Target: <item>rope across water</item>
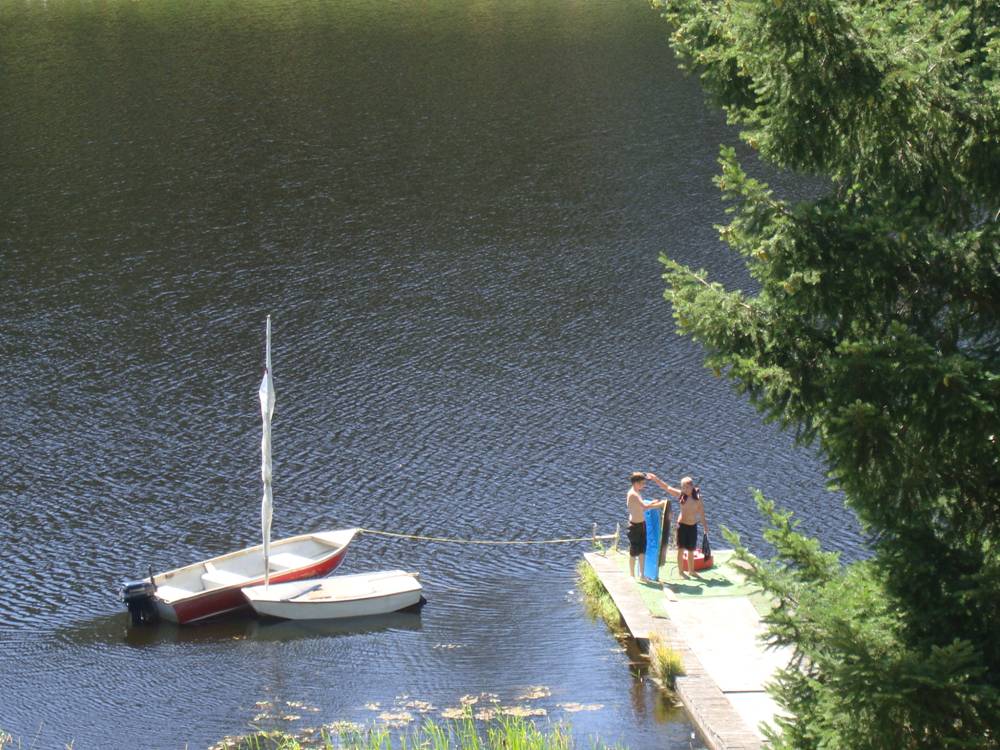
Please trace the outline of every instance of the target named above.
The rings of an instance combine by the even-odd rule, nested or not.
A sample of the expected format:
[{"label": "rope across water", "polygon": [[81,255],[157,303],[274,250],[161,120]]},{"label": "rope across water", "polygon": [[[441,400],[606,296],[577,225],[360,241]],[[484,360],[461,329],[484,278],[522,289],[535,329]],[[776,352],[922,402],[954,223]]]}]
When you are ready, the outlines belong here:
[{"label": "rope across water", "polygon": [[409,534],[364,528],[359,528],[358,531],[362,533],[418,541],[475,545],[540,545],[585,542],[595,542],[601,540],[613,540],[617,543],[619,536],[618,529],[614,534],[598,535],[594,534],[588,537],[566,538],[538,540],[479,540]]}]

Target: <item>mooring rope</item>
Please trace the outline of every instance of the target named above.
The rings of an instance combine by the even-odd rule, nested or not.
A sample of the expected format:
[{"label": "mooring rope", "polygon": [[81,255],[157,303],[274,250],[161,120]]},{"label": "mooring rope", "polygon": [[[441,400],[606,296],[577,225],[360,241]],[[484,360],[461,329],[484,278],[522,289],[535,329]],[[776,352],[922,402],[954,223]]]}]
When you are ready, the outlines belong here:
[{"label": "mooring rope", "polygon": [[420,541],[474,545],[540,545],[585,542],[594,542],[600,540],[616,540],[620,537],[617,529],[614,534],[598,535],[594,534],[587,537],[534,540],[487,540],[465,539],[409,534],[365,528],[359,528],[358,531],[364,534],[371,534],[395,538]]}]

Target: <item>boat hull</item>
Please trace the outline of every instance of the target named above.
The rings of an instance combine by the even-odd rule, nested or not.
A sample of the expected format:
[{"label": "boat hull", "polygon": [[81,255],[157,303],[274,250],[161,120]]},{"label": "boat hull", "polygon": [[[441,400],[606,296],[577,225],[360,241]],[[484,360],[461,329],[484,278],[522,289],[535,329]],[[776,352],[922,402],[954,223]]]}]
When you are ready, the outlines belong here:
[{"label": "boat hull", "polygon": [[[240,591],[244,586],[261,583],[264,577],[245,583],[198,593],[187,599],[171,602],[166,602],[158,598],[156,602],[158,612],[163,619],[180,624],[188,624],[215,617],[248,609],[248,602]],[[326,576],[335,570],[344,560],[347,552],[346,548],[321,563],[301,569],[271,575],[269,579],[275,583],[289,582]]]},{"label": "boat hull", "polygon": [[[156,587],[151,599],[157,614],[163,620],[183,625],[247,609],[247,602],[240,592],[242,588],[264,583],[262,546],[258,545],[153,576],[152,582]],[[278,584],[322,577],[336,570],[345,559],[348,547],[358,530],[347,529],[296,536],[272,543],[269,581]]]},{"label": "boat hull", "polygon": [[416,606],[421,602],[422,588],[415,575],[396,570],[383,573],[363,574],[331,578],[324,581],[302,581],[294,585],[245,588],[241,593],[260,616],[295,620],[326,620],[383,615]]}]

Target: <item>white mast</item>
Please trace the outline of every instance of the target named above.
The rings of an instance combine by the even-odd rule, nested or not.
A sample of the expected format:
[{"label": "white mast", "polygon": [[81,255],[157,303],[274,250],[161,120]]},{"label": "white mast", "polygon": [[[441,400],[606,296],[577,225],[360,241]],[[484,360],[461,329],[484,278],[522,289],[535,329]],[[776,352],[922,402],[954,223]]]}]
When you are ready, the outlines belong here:
[{"label": "white mast", "polygon": [[271,449],[271,423],[275,401],[275,392],[271,372],[271,322],[268,314],[266,324],[266,349],[265,368],[259,391],[263,426],[261,444],[261,473],[263,485],[263,495],[261,507],[261,522],[264,557],[264,576],[265,588],[269,583],[269,560],[272,513],[272,472]]}]

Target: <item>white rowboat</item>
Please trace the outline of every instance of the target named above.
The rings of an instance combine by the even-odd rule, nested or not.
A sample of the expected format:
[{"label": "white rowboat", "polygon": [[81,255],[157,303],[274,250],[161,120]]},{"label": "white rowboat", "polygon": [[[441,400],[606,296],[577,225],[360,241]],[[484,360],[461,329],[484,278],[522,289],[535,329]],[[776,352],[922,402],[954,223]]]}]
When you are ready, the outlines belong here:
[{"label": "white rowboat", "polygon": [[420,603],[422,590],[416,574],[394,570],[374,573],[356,574],[242,588],[242,594],[259,615],[296,620],[359,617],[383,614],[412,607]]}]

